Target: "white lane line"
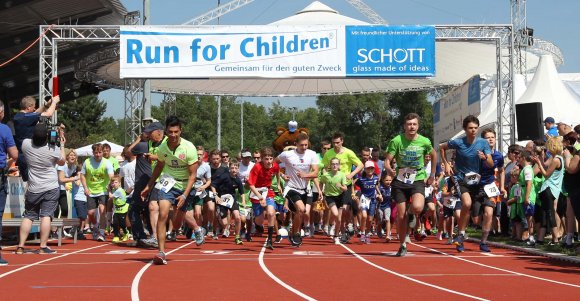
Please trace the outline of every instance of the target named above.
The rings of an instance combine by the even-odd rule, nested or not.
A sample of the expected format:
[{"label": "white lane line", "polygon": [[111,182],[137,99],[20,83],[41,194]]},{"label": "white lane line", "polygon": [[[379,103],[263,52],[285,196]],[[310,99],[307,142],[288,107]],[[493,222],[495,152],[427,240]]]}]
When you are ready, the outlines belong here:
[{"label": "white lane line", "polygon": [[450,293],[459,295],[477,300],[488,301],[488,299],[486,299],[471,295],[463,293],[449,289],[425,282],[412,278],[385,268],[369,261],[358,254],[343,244],[341,243],[340,245],[347,250],[356,257],[362,261],[376,268],[384,271],[391,274],[408,280],[413,282],[427,286]]},{"label": "white lane line", "polygon": [[[26,265],[11,271],[1,274],[0,273],[0,278],[2,278],[9,275],[25,269],[39,265],[46,262],[65,257],[70,255],[79,253],[84,251],[103,247],[104,246],[109,245],[107,244],[102,244],[104,245],[99,245],[97,246],[84,249],[69,253],[64,254],[46,259],[38,262]],[[42,256],[51,256],[49,255],[39,255]],[[24,254],[21,256],[30,256],[28,255],[24,255]]]},{"label": "white lane line", "polygon": [[[138,288],[139,288],[139,283],[142,276],[147,269],[152,265],[153,261],[149,261],[146,265],[141,268],[141,269],[136,275],[132,282],[131,289],[131,299],[134,301],[138,301],[140,300]],[[166,253],[166,255],[168,255],[185,247],[195,242],[196,241],[192,241],[190,242],[185,244],[173,250]]]},{"label": "white lane line", "polygon": [[434,249],[426,247],[413,243],[411,243],[412,245],[426,249],[444,255],[448,256],[455,259],[467,262],[484,267],[485,267],[512,274],[526,277],[538,280],[564,285],[573,287],[580,288],[580,285],[577,285],[558,281],[540,277],[521,273],[497,267],[484,264],[470,260],[460,257],[451,255],[447,253]]},{"label": "white lane line", "polygon": [[280,285],[288,290],[305,299],[310,301],[315,299],[301,292],[289,285],[284,282],[274,275],[266,266],[263,259],[265,251],[265,246],[263,246],[259,255],[259,264],[263,271],[271,278]]}]

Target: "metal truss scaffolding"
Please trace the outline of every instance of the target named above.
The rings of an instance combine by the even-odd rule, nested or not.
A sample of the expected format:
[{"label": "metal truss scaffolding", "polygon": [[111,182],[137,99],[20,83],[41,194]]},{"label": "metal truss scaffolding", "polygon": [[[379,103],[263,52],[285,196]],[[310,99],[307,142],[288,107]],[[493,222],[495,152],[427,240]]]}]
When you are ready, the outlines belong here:
[{"label": "metal truss scaffolding", "polygon": [[[510,144],[515,143],[515,121],[513,91],[514,63],[514,36],[512,25],[436,25],[436,41],[487,41],[496,45],[497,81],[498,133],[500,149],[505,152]],[[48,88],[48,80],[56,75],[58,48],[59,43],[84,42],[105,42],[118,43],[120,35],[120,26],[78,25],[42,25],[39,29],[42,37],[40,42],[39,71],[41,79],[39,83],[39,99],[51,94]],[[142,89],[138,81],[133,81],[129,84],[125,83],[126,110],[140,110],[137,101]],[[138,135],[140,126],[134,126],[138,116],[133,115],[129,121],[132,125],[127,128],[132,139]]]}]

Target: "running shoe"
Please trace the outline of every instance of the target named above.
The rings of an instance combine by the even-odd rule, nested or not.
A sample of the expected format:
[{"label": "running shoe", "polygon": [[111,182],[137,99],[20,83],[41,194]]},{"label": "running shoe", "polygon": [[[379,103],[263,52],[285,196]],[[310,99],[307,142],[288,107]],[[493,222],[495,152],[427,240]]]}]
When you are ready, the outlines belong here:
[{"label": "running shoe", "polygon": [[271,239],[267,239],[265,244],[265,248],[272,250],[274,250],[274,249]]},{"label": "running shoe", "polygon": [[224,229],[223,233],[222,234],[222,238],[228,238],[230,234],[230,233],[229,229]]},{"label": "running shoe", "polygon": [[442,234],[444,233],[440,232],[438,233],[437,234],[437,240],[441,241],[443,239],[443,235]]},{"label": "running shoe", "polygon": [[459,234],[453,241],[453,244],[456,245],[456,250],[459,252],[464,252],[464,235]]},{"label": "running shoe", "polygon": [[449,234],[447,232],[443,232],[442,237],[444,239],[448,239],[449,238]]},{"label": "running shoe", "polygon": [[401,245],[397,253],[396,254],[397,257],[403,257],[407,254],[407,250],[406,246],[402,245]]},{"label": "running shoe", "polygon": [[335,236],[336,228],[335,230],[335,225],[332,225],[332,227],[330,227],[330,230],[328,232],[330,236]]},{"label": "running shoe", "polygon": [[102,235],[98,235],[97,240],[97,241],[101,242],[105,242],[106,240],[104,236]]},{"label": "running shoe", "polygon": [[120,238],[117,236],[115,236],[112,241],[112,243],[119,243],[120,242]]},{"label": "running shoe", "polygon": [[202,230],[197,230],[199,231],[194,232],[195,237],[194,239],[197,246],[199,246],[205,243],[205,238],[203,234]]},{"label": "running shoe", "polygon": [[166,240],[168,241],[172,241],[172,242],[177,240],[175,232],[168,232],[166,235]]},{"label": "running shoe", "polygon": [[239,237],[241,236],[236,236],[235,239],[235,244],[238,245],[243,245],[243,242],[241,238]]},{"label": "running shoe", "polygon": [[367,235],[366,237],[365,244],[371,244],[371,237]]},{"label": "running shoe", "polygon": [[360,234],[360,241],[361,243],[365,243],[366,241],[366,236],[364,234]]},{"label": "running shoe", "polygon": [[408,214],[408,228],[410,229],[414,229],[416,225],[416,219],[414,214]]},{"label": "running shoe", "polygon": [[447,245],[452,245],[453,243],[453,238],[451,237],[449,237],[445,243]]},{"label": "running shoe", "polygon": [[329,236],[330,234],[329,235],[330,230],[330,226],[328,225],[327,225],[323,227],[323,233],[325,236]]},{"label": "running shoe", "polygon": [[354,236],[355,232],[354,225],[351,223],[349,223],[347,227],[347,231],[348,233],[351,237]]},{"label": "running shoe", "polygon": [[278,243],[280,243],[282,240],[282,236],[280,235],[276,235],[275,241],[273,242]]},{"label": "running shoe", "polygon": [[405,243],[411,243],[410,236],[407,234],[405,238]]},{"label": "running shoe", "polygon": [[334,237],[333,240],[336,245],[339,245],[340,243],[340,239],[338,237]]},{"label": "running shoe", "polygon": [[424,239],[423,234],[422,236],[419,232],[415,232],[414,234],[414,238],[416,242],[417,241],[419,242],[423,240]]},{"label": "running shoe", "polygon": [[68,230],[63,228],[62,230],[62,234],[66,237],[68,238],[72,238],[73,237],[71,233],[72,230],[70,228],[68,232],[65,230]]},{"label": "running shoe", "polygon": [[166,259],[166,255],[164,252],[160,251],[159,252],[159,253],[155,255],[155,256],[153,259],[153,263],[157,265],[166,265],[167,263]]},{"label": "running shoe", "polygon": [[421,231],[420,236],[421,234],[421,240],[425,239],[427,237],[427,233],[425,231]]},{"label": "running shoe", "polygon": [[292,242],[292,246],[299,247],[302,245],[302,239],[300,233],[295,233],[293,236]]},{"label": "running shoe", "polygon": [[0,266],[4,266],[8,265],[8,262],[2,258],[0,256]]},{"label": "running shoe", "polygon": [[385,239],[385,242],[388,243],[392,240],[392,238],[389,234]]},{"label": "running shoe", "polygon": [[488,244],[482,243],[480,243],[479,247],[480,251],[485,252],[491,252],[491,251],[487,245]]},{"label": "running shoe", "polygon": [[48,247],[43,247],[38,250],[38,254],[55,254],[58,252],[54,250],[53,250]]},{"label": "running shoe", "polygon": [[251,242],[252,240],[251,234],[250,233],[246,233],[245,236],[245,238],[247,242]]},{"label": "running shoe", "polygon": [[306,225],[305,227],[304,225],[304,235],[307,237],[309,237],[311,232],[310,225]]}]

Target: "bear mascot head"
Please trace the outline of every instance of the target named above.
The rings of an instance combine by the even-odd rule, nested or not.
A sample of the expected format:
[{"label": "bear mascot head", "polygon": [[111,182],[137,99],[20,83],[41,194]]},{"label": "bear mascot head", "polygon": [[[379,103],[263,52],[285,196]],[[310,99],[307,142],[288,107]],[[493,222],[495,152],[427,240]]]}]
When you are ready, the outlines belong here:
[{"label": "bear mascot head", "polygon": [[293,120],[288,122],[288,128],[281,127],[277,127],[276,131],[277,137],[272,143],[273,148],[278,152],[284,151],[286,147],[292,146],[296,146],[296,140],[299,134],[302,133],[309,134],[309,130],[306,128],[298,128],[298,125],[296,121]]}]

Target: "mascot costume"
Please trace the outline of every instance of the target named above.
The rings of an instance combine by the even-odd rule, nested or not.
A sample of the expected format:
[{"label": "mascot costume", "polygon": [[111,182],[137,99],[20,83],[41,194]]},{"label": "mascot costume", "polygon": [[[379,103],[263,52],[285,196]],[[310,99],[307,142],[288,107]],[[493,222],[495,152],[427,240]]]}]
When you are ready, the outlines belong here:
[{"label": "mascot costume", "polygon": [[302,133],[309,134],[309,130],[306,128],[298,128],[298,123],[293,120],[288,122],[288,128],[278,127],[276,130],[277,137],[272,143],[273,148],[278,152],[284,151],[287,147],[296,146],[296,140],[299,134]]}]

